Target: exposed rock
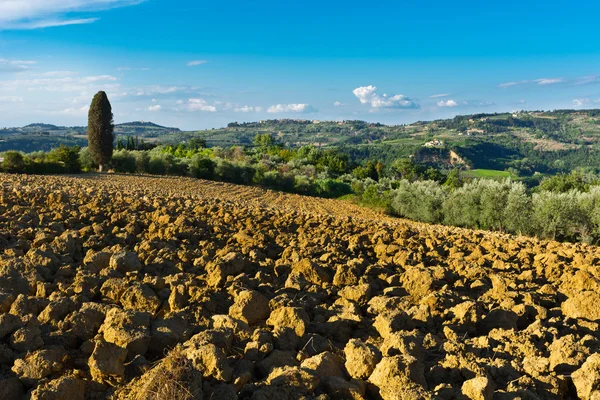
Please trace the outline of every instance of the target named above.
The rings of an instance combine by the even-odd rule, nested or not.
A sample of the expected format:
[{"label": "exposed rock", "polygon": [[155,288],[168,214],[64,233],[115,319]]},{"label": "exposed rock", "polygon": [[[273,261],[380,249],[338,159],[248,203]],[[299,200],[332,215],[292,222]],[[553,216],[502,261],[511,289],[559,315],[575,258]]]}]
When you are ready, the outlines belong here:
[{"label": "exposed rock", "polygon": [[576,319],[581,318],[593,321],[597,321],[600,320],[600,307],[597,306],[600,304],[600,293],[588,291],[586,292],[581,292],[563,302],[561,306],[562,312],[566,317]]},{"label": "exposed rock", "polygon": [[253,325],[268,318],[270,314],[269,302],[260,292],[245,290],[238,293],[234,298],[234,304],[229,309],[229,315],[245,322],[250,325]]},{"label": "exposed rock", "polygon": [[143,312],[146,312],[152,315],[156,314],[162,303],[161,301],[150,287],[144,284],[134,283],[125,290],[120,297],[120,302],[125,309]]},{"label": "exposed rock", "polygon": [[212,286],[219,286],[224,283],[228,276],[235,275],[243,271],[250,264],[242,254],[235,252],[230,252],[222,257],[208,264],[206,268],[208,275],[207,282]]},{"label": "exposed rock", "polygon": [[282,307],[272,311],[267,321],[266,320],[267,325],[273,326],[275,330],[286,328],[292,329],[298,337],[303,337],[309,322],[309,316],[303,309],[291,307]]},{"label": "exposed rock", "polygon": [[29,385],[33,386],[37,381],[47,377],[54,373],[62,371],[66,357],[66,352],[60,348],[48,348],[29,353],[24,358],[15,360],[12,370],[19,378],[23,382]]},{"label": "exposed rock", "polygon": [[117,308],[112,308],[107,312],[105,320],[100,328],[99,332],[103,334],[104,340],[111,343],[128,350],[130,358],[137,354],[144,355],[148,349],[150,342],[150,338],[149,330],[150,320],[148,314],[129,310],[121,310]]},{"label": "exposed rock", "polygon": [[492,400],[494,395],[494,386],[493,382],[486,377],[475,377],[464,382],[461,388],[463,396],[467,399],[474,400]]},{"label": "exposed rock", "polygon": [[127,356],[127,350],[112,343],[101,341],[97,341],[93,352],[88,362],[92,378],[98,382],[117,383],[122,381],[125,375],[125,370],[124,363]]},{"label": "exposed rock", "polygon": [[322,379],[335,376],[340,377],[344,377],[343,362],[341,359],[332,353],[327,351],[315,356],[306,359],[301,363],[301,367],[306,370],[311,371],[317,376]]},{"label": "exposed rock", "polygon": [[189,360],[190,360],[195,369],[196,369],[202,373],[204,377],[212,377],[217,380],[227,382],[231,381],[233,374],[233,370],[229,365],[227,358],[221,349],[210,343],[200,344],[192,340],[188,341],[183,354]]},{"label": "exposed rock", "polygon": [[65,399],[74,400],[85,400],[85,390],[86,386],[85,382],[78,378],[73,376],[63,376],[59,378],[51,381],[36,388],[31,394],[31,400],[61,400]]},{"label": "exposed rock", "polygon": [[109,267],[114,270],[116,270],[124,274],[130,272],[134,272],[138,271],[143,267],[138,257],[135,253],[128,251],[122,251],[111,255],[109,263]]},{"label": "exposed rock", "polygon": [[379,395],[385,400],[399,399],[403,400],[428,398],[426,391],[426,384],[423,369],[423,365],[417,360],[411,357],[397,356],[391,357],[384,357],[377,365],[375,369],[368,380],[379,389]]},{"label": "exposed rock", "polygon": [[381,355],[379,351],[376,347],[363,342],[358,339],[351,339],[346,345],[344,351],[346,359],[345,366],[348,372],[353,378],[362,379],[366,379],[370,376],[381,359]]},{"label": "exposed rock", "polygon": [[572,373],[571,377],[576,388],[578,397],[583,400],[591,400],[600,398],[600,353],[595,353],[588,357],[579,370]]},{"label": "exposed rock", "polygon": [[302,393],[309,394],[313,393],[316,389],[320,382],[319,378],[313,373],[298,367],[289,367],[278,367],[272,370],[267,379],[267,383],[274,386],[288,386],[293,388]]}]

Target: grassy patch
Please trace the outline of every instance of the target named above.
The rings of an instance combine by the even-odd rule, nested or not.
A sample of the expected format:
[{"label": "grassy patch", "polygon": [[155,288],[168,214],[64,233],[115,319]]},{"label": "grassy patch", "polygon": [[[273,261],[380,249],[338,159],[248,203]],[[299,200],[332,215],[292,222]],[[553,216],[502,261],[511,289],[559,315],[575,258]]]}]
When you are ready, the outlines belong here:
[{"label": "grassy patch", "polygon": [[463,172],[463,175],[467,177],[479,178],[494,179],[510,178],[515,179],[518,177],[507,171],[494,170],[490,169],[476,169],[472,170]]}]

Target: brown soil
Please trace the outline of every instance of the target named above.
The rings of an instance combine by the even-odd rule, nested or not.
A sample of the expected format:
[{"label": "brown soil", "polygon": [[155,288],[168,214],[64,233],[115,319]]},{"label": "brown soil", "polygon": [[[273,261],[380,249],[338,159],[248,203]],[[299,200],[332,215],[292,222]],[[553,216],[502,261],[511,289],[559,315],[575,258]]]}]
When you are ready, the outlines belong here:
[{"label": "brown soil", "polygon": [[44,177],[0,175],[0,397],[4,399],[272,399],[600,399],[600,249],[582,244],[567,244],[395,220],[344,202],[290,195],[253,188],[190,179],[123,176]]}]

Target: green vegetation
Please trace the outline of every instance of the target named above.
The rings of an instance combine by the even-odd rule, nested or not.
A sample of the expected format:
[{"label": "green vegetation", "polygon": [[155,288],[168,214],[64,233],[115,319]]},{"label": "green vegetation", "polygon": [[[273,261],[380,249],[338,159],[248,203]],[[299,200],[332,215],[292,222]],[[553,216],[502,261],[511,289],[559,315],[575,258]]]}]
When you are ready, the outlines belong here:
[{"label": "green vegetation", "polygon": [[109,162],[113,154],[114,130],[112,108],[107,96],[105,92],[101,91],[94,96],[89,110],[88,125],[88,134],[89,150],[94,161],[99,167],[101,173],[103,169],[103,165]]},{"label": "green vegetation", "polygon": [[[21,173],[72,173],[95,170],[102,163],[116,172],[184,176],[222,181],[314,196],[343,198],[399,216],[425,222],[532,235],[553,239],[598,242],[600,234],[600,110],[539,112],[461,116],[452,119],[397,126],[388,126],[357,121],[331,122],[284,120],[229,124],[226,128],[197,132],[184,132],[144,122],[127,124],[130,133],[109,141],[107,128],[112,124],[109,99],[97,99],[90,110],[103,109],[89,114],[97,121],[90,123],[90,134],[101,130],[105,135],[103,155],[99,156],[99,148],[59,145],[48,151],[24,152],[8,151],[0,155],[0,169],[6,172]],[[37,124],[26,127],[29,136],[52,137],[45,132],[63,128],[48,125]],[[7,134],[0,143],[0,147],[18,136]],[[161,131],[158,142],[153,136]]]},{"label": "green vegetation", "polygon": [[473,170],[464,171],[463,174],[468,177],[479,178],[490,178],[494,179],[503,178],[516,178],[516,176],[512,174],[508,171],[503,171],[483,169],[477,169]]},{"label": "green vegetation", "polygon": [[[398,158],[389,165],[373,160],[360,163],[352,162],[347,155],[338,150],[311,146],[287,148],[272,137],[262,135],[255,138],[253,146],[212,147],[207,149],[203,140],[192,140],[177,146],[159,146],[149,150],[115,150],[108,166],[116,172],[182,176],[216,180],[314,196],[337,198],[342,197],[391,214],[424,222],[539,236],[550,239],[595,242],[600,239],[600,179],[597,175],[580,171],[541,178],[539,184],[530,190],[523,182],[511,180],[509,172],[489,170],[469,171],[438,169],[429,164],[418,163],[409,158]],[[89,148],[62,146],[49,152],[36,152],[27,154],[11,151],[0,154],[2,171],[15,173],[73,173],[96,170],[98,165]]]}]

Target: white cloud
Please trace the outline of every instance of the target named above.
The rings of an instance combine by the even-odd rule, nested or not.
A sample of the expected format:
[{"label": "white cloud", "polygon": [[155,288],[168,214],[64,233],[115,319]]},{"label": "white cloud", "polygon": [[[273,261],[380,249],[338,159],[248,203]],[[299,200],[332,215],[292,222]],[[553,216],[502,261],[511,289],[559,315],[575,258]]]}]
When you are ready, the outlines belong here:
[{"label": "white cloud", "polygon": [[345,104],[339,101],[336,101],[332,104],[336,107],[341,107],[345,106]]},{"label": "white cloud", "polygon": [[133,70],[138,71],[149,71],[150,69],[151,68],[143,67],[145,68],[141,68],[123,67],[119,67],[118,66],[117,71],[129,71]]},{"label": "white cloud", "polygon": [[458,105],[458,103],[454,100],[449,100],[445,101],[440,101],[437,103],[438,107],[457,107]]},{"label": "white cloud", "polygon": [[25,100],[21,97],[17,96],[0,96],[0,102],[9,103],[23,103],[24,101]]},{"label": "white cloud", "polygon": [[179,92],[192,92],[197,88],[186,86],[169,86],[155,85],[153,86],[139,88],[132,90],[130,94],[136,96],[147,96],[164,95],[171,94]]},{"label": "white cloud", "polygon": [[216,106],[209,104],[206,100],[197,98],[193,98],[188,100],[188,109],[191,111],[213,112],[217,112],[217,110]]},{"label": "white cloud", "polygon": [[443,94],[435,94],[428,97],[432,99],[447,97],[451,95],[449,94],[445,94],[445,93]]},{"label": "white cloud", "polygon": [[543,79],[538,79],[534,81],[539,85],[548,85],[552,84],[561,83],[564,81],[562,78],[541,78]]},{"label": "white cloud", "polygon": [[503,83],[498,85],[498,87],[504,88],[518,85],[529,82],[527,81],[521,81],[517,82],[509,82]]},{"label": "white cloud", "polygon": [[0,73],[5,72],[21,72],[29,70],[31,65],[36,64],[36,61],[22,60],[12,60],[8,59],[0,58]]},{"label": "white cloud", "polygon": [[59,111],[58,114],[60,114],[72,116],[82,116],[87,114],[89,110],[89,106],[85,106],[73,108],[69,108]]},{"label": "white cloud", "polygon": [[318,111],[313,107],[309,104],[304,103],[302,104],[280,104],[274,105],[268,108],[266,112],[273,113],[314,113]]},{"label": "white cloud", "polygon": [[162,105],[153,105],[148,107],[148,111],[155,112],[160,111],[162,107],[160,106]]},{"label": "white cloud", "polygon": [[519,85],[528,84],[534,83],[540,85],[548,85],[560,83],[564,82],[564,79],[560,78],[539,78],[541,79],[529,80],[525,80],[509,82],[503,83],[498,85],[498,87],[503,88],[505,88]]},{"label": "white cloud", "polygon": [[600,81],[599,76],[586,76],[578,79],[575,83],[575,85],[583,85],[597,83]]},{"label": "white cloud", "polygon": [[577,98],[573,99],[573,105],[576,107],[581,107],[591,105],[595,105],[600,104],[600,99],[580,98]]},{"label": "white cloud", "polygon": [[255,112],[260,112],[262,111],[262,107],[256,107],[250,106],[244,105],[246,106],[236,107],[234,110],[234,112],[248,113]]},{"label": "white cloud", "polygon": [[74,77],[70,76],[60,77],[48,77],[25,79],[20,79],[0,81],[0,89],[16,91],[35,91],[58,92],[79,92],[80,95],[85,95],[94,90],[116,91],[120,85],[112,83],[118,79],[110,75],[100,75],[95,76]]},{"label": "white cloud", "polygon": [[2,0],[0,3],[0,29],[18,30],[21,29],[34,29],[79,24],[84,24],[93,23],[99,19],[95,17],[79,17],[73,14],[82,13],[87,13],[142,3],[145,0]]},{"label": "white cloud", "polygon": [[46,77],[66,77],[78,75],[78,73],[73,71],[50,71],[39,74],[39,76]]},{"label": "white cloud", "polygon": [[188,61],[187,66],[191,67],[192,66],[197,66],[202,65],[207,63],[207,61],[205,60],[193,60],[189,62]]},{"label": "white cloud", "polygon": [[361,104],[369,104],[372,110],[381,109],[414,109],[419,108],[419,105],[409,98],[400,94],[392,96],[385,94],[381,95],[377,94],[377,88],[372,85],[357,88],[353,90],[353,94],[358,98]]},{"label": "white cloud", "polygon": [[494,103],[486,101],[474,100],[468,100],[458,101],[451,99],[446,100],[442,100],[437,102],[437,106],[441,108],[467,107],[486,107],[494,105]]}]

